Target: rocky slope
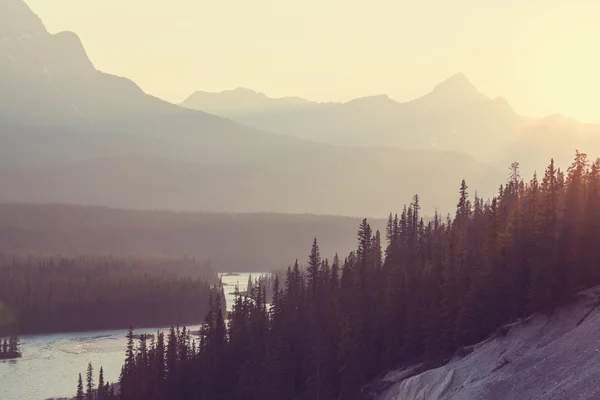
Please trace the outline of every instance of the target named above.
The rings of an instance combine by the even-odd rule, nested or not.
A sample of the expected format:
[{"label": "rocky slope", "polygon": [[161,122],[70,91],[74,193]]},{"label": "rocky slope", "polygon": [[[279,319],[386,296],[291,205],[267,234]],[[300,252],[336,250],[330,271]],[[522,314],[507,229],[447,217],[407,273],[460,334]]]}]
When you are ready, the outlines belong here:
[{"label": "rocky slope", "polygon": [[419,366],[389,373],[381,383],[385,388],[375,398],[381,400],[493,400],[515,399],[546,400],[600,399],[600,309],[600,288],[595,288],[580,294],[577,303],[559,309],[552,315],[535,315],[524,321],[509,325],[500,334],[468,349],[469,354],[462,358],[455,358],[442,367],[415,374]]}]

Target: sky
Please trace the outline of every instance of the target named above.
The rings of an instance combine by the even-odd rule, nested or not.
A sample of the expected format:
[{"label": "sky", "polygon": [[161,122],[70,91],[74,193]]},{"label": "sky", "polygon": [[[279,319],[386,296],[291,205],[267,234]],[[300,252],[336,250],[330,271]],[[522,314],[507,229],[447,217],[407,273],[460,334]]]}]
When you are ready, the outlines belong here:
[{"label": "sky", "polygon": [[263,92],[272,97],[298,96],[317,101],[344,101],[368,95],[385,94],[398,101],[406,101],[427,93],[438,83],[458,72],[463,72],[479,90],[491,97],[504,96],[520,114],[534,116],[561,113],[587,122],[600,122],[600,106],[597,99],[600,92],[600,0],[514,0],[494,1],[468,0],[371,0],[367,2],[355,0],[252,0],[26,0],[52,33],[68,30],[78,34],[97,69],[132,79],[149,93],[175,103],[181,102],[195,90],[216,91],[244,87]]}]

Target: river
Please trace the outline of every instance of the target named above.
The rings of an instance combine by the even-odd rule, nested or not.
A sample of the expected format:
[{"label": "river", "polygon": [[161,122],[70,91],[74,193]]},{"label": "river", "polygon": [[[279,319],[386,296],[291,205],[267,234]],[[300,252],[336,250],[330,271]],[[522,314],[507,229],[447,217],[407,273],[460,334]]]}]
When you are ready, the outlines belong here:
[{"label": "river", "polygon": [[[126,330],[116,330],[76,333],[68,333],[41,335],[26,335],[21,337],[21,350],[23,357],[17,360],[7,361],[0,361],[0,400],[44,400],[50,398],[73,396],[75,392],[78,373],[84,377],[88,362],[93,362],[96,383],[99,367],[103,366],[105,379],[111,382],[117,381],[124,359],[126,343]],[[250,273],[242,273],[238,275],[224,275],[222,279],[228,308],[232,305],[234,297],[231,293],[237,283],[241,291],[245,291]],[[157,328],[136,330],[136,333],[155,333]],[[252,273],[252,277],[257,277],[262,273]],[[196,331],[199,326],[189,327]]]}]

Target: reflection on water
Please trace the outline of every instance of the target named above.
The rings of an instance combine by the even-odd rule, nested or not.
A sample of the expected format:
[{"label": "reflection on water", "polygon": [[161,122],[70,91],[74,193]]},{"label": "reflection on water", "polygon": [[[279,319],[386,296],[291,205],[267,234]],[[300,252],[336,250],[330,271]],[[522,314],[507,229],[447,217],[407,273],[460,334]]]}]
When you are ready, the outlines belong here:
[{"label": "reflection on water", "polygon": [[[113,382],[117,380],[124,360],[126,340],[126,330],[23,336],[21,338],[22,359],[0,362],[0,400],[42,400],[54,397],[72,396],[75,392],[78,374],[85,372],[88,362],[92,362],[96,373],[103,366],[105,379]],[[237,283],[242,291],[246,289],[249,274],[241,274],[237,276],[223,276],[223,282],[227,284],[225,291],[228,308],[233,304],[233,295],[229,294]],[[136,330],[136,333],[155,333],[157,329]],[[258,277],[261,273],[254,273],[252,277]],[[197,331],[199,327],[195,325],[192,330]]]}]

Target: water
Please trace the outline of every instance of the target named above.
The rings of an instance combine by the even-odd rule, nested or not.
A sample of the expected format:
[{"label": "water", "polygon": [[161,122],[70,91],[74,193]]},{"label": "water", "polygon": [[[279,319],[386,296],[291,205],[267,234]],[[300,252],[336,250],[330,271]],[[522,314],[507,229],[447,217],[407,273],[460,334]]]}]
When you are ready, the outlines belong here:
[{"label": "water", "polygon": [[[74,396],[79,372],[85,377],[88,361],[93,363],[96,384],[100,365],[104,370],[105,380],[112,382],[117,380],[125,358],[126,330],[21,336],[21,344],[22,358],[10,361],[0,361],[0,400],[44,400],[49,398]],[[239,285],[240,291],[246,290],[249,274],[245,273],[238,276],[223,276],[223,282],[227,284],[224,289],[228,308],[233,304],[233,295],[229,294],[234,291],[235,284]],[[135,333],[155,333],[157,329],[137,329]],[[253,273],[252,277],[258,277],[261,273]],[[199,326],[193,326],[191,330],[197,330]]]},{"label": "water", "polygon": [[227,304],[227,308],[229,311],[232,307],[235,297],[233,294],[235,290],[235,286],[238,285],[240,291],[244,291],[247,289],[247,285],[250,275],[254,280],[265,273],[256,272],[258,273],[239,273],[239,275],[221,275],[221,279],[224,286],[225,297]]}]

